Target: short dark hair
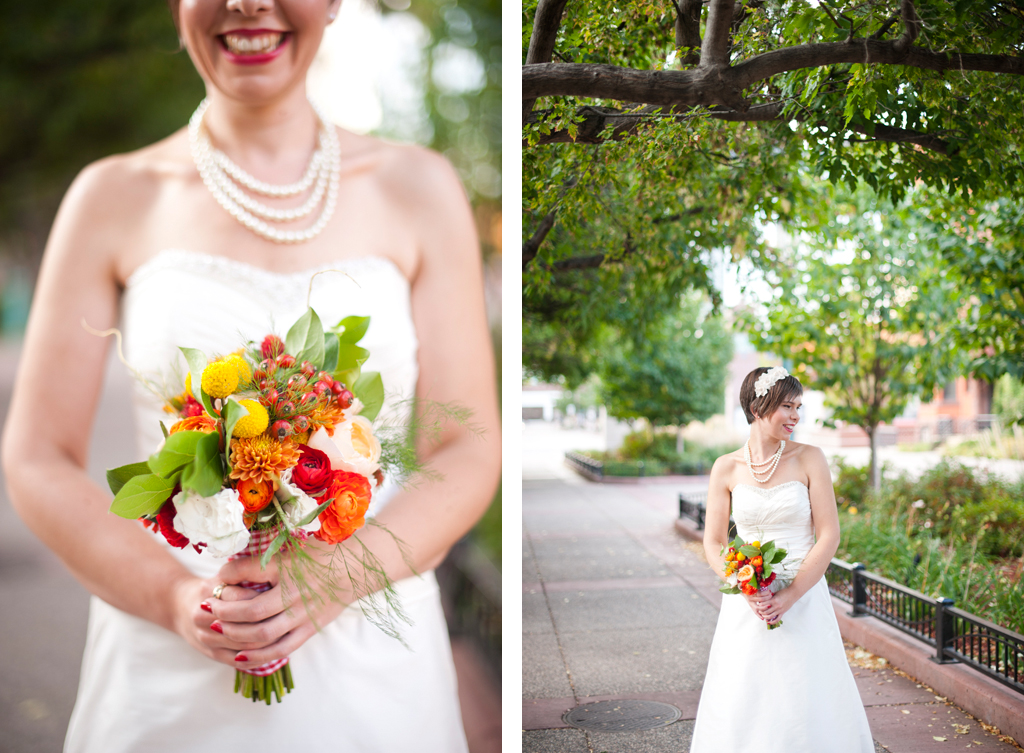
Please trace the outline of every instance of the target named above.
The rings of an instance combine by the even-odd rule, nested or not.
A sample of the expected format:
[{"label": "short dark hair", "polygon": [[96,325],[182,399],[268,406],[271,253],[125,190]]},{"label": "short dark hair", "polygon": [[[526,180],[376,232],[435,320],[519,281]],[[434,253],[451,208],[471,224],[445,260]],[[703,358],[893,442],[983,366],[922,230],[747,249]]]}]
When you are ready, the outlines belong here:
[{"label": "short dark hair", "polygon": [[769,371],[769,367],[758,367],[750,372],[744,379],[740,392],[740,404],[744,412],[748,424],[752,424],[756,417],[764,417],[769,416],[784,402],[802,395],[802,385],[796,377],[789,375],[775,382],[765,395],[757,397],[755,391],[755,383],[758,378]]}]

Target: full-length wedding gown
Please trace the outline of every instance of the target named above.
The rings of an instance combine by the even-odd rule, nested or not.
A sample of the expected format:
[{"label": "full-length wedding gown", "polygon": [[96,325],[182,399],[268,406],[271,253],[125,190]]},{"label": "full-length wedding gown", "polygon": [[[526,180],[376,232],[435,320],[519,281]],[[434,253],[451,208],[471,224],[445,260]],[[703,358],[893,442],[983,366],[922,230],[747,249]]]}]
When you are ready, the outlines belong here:
[{"label": "full-length wedding gown", "polygon": [[[408,648],[367,621],[357,606],[350,607],[290,656],[295,690],[279,704],[254,703],[233,692],[235,669],[202,656],[177,635],[92,598],[80,686],[65,745],[67,753],[232,753],[236,751],[343,751],[347,753],[460,753],[466,750],[447,629],[433,572],[396,583],[401,603],[414,624],[400,626]],[[127,282],[122,304],[126,359],[137,370],[151,375],[168,374],[171,363],[185,366],[177,346],[196,347],[211,355],[228,353],[273,331],[281,336],[304,311],[311,276],[324,268],[342,270],[316,276],[310,303],[327,326],[349,315],[371,315],[370,328],[361,343],[372,353],[364,368],[381,372],[388,396],[383,413],[400,411],[399,399],[413,396],[417,375],[417,339],[411,316],[408,282],[394,264],[381,257],[357,258],[294,274],[276,274],[239,262],[187,251],[165,250],[141,266]],[[154,451],[163,437],[158,422],[168,418],[159,399],[138,385],[134,397],[140,459]],[[188,549],[172,551],[192,572],[211,578],[225,561]],[[374,499],[370,515],[385,504],[390,491],[385,487]]]},{"label": "full-length wedding gown", "polygon": [[[874,746],[866,715],[846,657],[826,583],[823,577],[782,616],[783,625],[771,631],[753,612],[742,595],[724,595],[711,650],[690,751],[694,753],[752,750],[763,753],[874,753]],[[764,489],[740,483],[732,491],[732,511],[738,534],[745,541],[776,541],[798,563],[813,547],[814,537],[808,488],[796,480]]]}]

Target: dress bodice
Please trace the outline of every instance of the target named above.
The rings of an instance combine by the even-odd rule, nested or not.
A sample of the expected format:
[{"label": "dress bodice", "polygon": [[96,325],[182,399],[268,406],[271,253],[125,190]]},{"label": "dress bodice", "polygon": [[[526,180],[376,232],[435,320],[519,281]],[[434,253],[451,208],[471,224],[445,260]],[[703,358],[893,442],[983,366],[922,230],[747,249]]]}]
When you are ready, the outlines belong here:
[{"label": "dress bodice", "polygon": [[[126,282],[121,313],[126,361],[164,395],[181,394],[187,367],[179,346],[198,348],[211,357],[233,352],[250,340],[258,342],[270,332],[284,337],[289,327],[305,312],[311,279],[315,276],[309,302],[327,328],[349,315],[371,316],[369,329],[359,344],[371,351],[363,370],[381,372],[386,396],[380,419],[392,422],[404,422],[414,393],[418,374],[416,334],[411,315],[409,283],[394,263],[384,257],[374,256],[338,261],[295,273],[276,273],[228,258],[174,249],[161,252],[138,268]],[[156,450],[163,438],[159,422],[171,418],[163,409],[164,400],[137,380],[133,390],[138,458],[143,459]],[[391,494],[387,483],[370,508],[373,515]]]},{"label": "dress bodice", "polygon": [[732,491],[732,514],[736,524],[738,534],[746,541],[759,540],[763,542],[773,540],[786,549],[789,557],[802,559],[814,544],[814,533],[808,488],[802,482],[792,481],[766,488],[757,487],[745,484],[737,484]]}]

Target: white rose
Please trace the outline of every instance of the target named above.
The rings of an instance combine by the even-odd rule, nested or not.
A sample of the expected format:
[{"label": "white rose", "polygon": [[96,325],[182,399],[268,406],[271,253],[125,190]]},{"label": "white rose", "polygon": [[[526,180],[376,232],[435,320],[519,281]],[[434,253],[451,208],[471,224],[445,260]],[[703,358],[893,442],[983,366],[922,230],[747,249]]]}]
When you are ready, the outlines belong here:
[{"label": "white rose", "polygon": [[728,575],[725,580],[728,585],[733,586],[737,586],[738,582],[738,578],[736,574]]},{"label": "white rose", "polygon": [[321,427],[311,437],[307,445],[325,453],[329,458],[333,470],[341,470],[358,473],[370,479],[380,466],[381,445],[373,433],[371,421],[359,415],[348,417],[344,421],[336,425],[333,438]]},{"label": "white rose", "polygon": [[[289,468],[280,475],[280,487],[276,493],[277,497],[280,502],[287,523],[292,527],[296,527],[302,519],[317,509],[320,503],[315,499],[296,486],[291,483],[294,468]],[[320,522],[318,518],[314,518],[310,523],[301,527],[305,530],[312,533],[320,529]]]},{"label": "white rose", "polygon": [[176,511],[173,527],[193,544],[206,543],[206,551],[214,556],[225,557],[238,553],[247,546],[250,536],[243,519],[244,508],[235,489],[226,488],[211,497],[203,497],[188,491],[182,491],[173,498]]}]

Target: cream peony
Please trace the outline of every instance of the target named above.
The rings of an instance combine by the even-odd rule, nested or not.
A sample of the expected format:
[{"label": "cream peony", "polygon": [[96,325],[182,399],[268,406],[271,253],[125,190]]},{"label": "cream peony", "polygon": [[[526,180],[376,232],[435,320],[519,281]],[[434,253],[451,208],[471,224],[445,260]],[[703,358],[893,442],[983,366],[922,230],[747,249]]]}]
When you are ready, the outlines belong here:
[{"label": "cream peony", "polygon": [[202,497],[192,492],[182,491],[173,498],[176,511],[173,527],[193,544],[207,544],[206,551],[216,557],[226,557],[239,552],[248,544],[250,536],[243,519],[244,507],[239,499],[237,490],[226,488],[211,497]]},{"label": "cream peony", "polygon": [[[280,502],[287,524],[295,528],[302,519],[314,511],[319,505],[318,501],[291,483],[294,466],[280,474],[280,487],[276,493],[277,498]],[[310,523],[300,527],[311,533],[319,530],[320,526],[319,518],[314,517]]]},{"label": "cream peony", "polygon": [[330,458],[332,469],[359,473],[369,479],[380,467],[381,445],[373,433],[371,422],[364,417],[356,415],[350,417],[335,426],[334,436],[330,437],[321,426],[311,437],[307,445],[323,452]]}]

